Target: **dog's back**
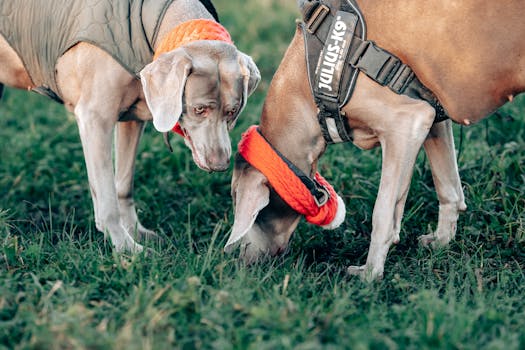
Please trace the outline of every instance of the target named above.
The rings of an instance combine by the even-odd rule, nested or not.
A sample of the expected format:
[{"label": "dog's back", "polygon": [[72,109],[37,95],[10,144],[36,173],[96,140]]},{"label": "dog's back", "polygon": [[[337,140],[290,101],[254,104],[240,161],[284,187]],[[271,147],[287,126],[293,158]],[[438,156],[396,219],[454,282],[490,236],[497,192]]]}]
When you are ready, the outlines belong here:
[{"label": "dog's back", "polygon": [[382,47],[392,52],[413,68],[420,80],[434,92],[454,120],[459,123],[468,124],[484,117],[508,100],[508,96],[523,91],[525,87],[525,76],[522,72],[525,65],[525,8],[521,0],[513,0],[501,2],[481,2],[473,0],[455,1],[446,0],[436,1],[414,1],[402,0],[393,2],[361,0],[359,4],[366,20],[368,29],[368,38],[375,41]]},{"label": "dog's back", "polygon": [[133,75],[137,76],[140,71],[152,58],[152,46],[163,14],[173,0],[154,1],[146,0],[121,1],[99,0],[61,0],[56,1],[34,0],[24,2],[23,6],[17,1],[0,1],[0,33],[21,58],[34,84],[50,90],[60,96],[55,76],[55,66],[59,57],[70,48],[80,42],[87,42],[101,48],[108,53]]}]

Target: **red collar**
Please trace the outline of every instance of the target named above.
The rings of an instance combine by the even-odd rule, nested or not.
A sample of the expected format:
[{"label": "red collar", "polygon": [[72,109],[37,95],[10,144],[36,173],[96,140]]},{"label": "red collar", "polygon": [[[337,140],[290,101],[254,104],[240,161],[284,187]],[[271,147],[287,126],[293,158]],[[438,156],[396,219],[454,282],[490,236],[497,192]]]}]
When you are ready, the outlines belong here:
[{"label": "red collar", "polygon": [[238,151],[244,158],[249,163],[266,176],[273,188],[286,203],[293,209],[300,214],[304,215],[306,220],[311,223],[329,229],[337,228],[344,221],[345,211],[345,207],[344,203],[329,183],[318,173],[315,174],[315,182],[329,194],[328,200],[321,204],[312,193],[307,186],[298,176],[296,168],[283,156],[278,153],[267,141],[261,134],[256,126],[251,126],[243,135],[238,147]]}]

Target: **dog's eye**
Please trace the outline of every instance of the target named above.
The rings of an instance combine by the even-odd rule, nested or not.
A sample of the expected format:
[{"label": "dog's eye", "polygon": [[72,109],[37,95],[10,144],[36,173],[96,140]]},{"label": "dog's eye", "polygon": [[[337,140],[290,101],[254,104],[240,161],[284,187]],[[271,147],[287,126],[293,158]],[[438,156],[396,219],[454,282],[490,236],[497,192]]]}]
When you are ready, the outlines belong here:
[{"label": "dog's eye", "polygon": [[192,108],[194,109],[193,110],[195,114],[199,115],[203,115],[206,111],[207,110],[206,106],[196,106]]},{"label": "dog's eye", "polygon": [[233,107],[229,110],[226,112],[227,116],[231,118],[235,116],[237,114],[238,110],[238,106],[235,106]]}]

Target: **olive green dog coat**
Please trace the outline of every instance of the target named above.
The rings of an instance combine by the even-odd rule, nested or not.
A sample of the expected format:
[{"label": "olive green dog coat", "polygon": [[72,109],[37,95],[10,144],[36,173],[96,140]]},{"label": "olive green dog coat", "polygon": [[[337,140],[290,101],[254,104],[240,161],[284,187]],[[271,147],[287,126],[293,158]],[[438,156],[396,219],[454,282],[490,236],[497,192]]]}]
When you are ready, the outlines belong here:
[{"label": "olive green dog coat", "polygon": [[153,52],[152,44],[155,40],[160,24],[167,9],[173,0],[15,0],[0,0],[0,33],[16,51],[21,59],[33,82],[37,86],[35,90],[56,99],[60,99],[60,92],[56,82],[55,69],[58,58],[78,42],[88,42],[104,50],[133,75],[137,76],[141,69],[152,60]]}]

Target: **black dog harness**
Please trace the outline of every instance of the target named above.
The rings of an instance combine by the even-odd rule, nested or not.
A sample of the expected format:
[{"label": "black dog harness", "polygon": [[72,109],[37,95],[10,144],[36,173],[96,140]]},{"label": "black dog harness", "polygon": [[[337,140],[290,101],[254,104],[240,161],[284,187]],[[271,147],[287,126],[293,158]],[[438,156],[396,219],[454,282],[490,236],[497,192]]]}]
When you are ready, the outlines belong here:
[{"label": "black dog harness", "polygon": [[436,111],[435,122],[443,121],[449,117],[435,95],[421,83],[411,68],[394,55],[379,47],[372,41],[366,39],[366,24],[361,12],[354,0],[306,0],[302,8],[303,21],[301,25],[303,30],[309,79],[314,99],[319,110],[318,117],[324,138],[328,144],[352,141],[351,131],[342,108],[350,99],[356,82],[358,73],[362,72],[382,86],[388,86],[393,92],[428,102]]}]

